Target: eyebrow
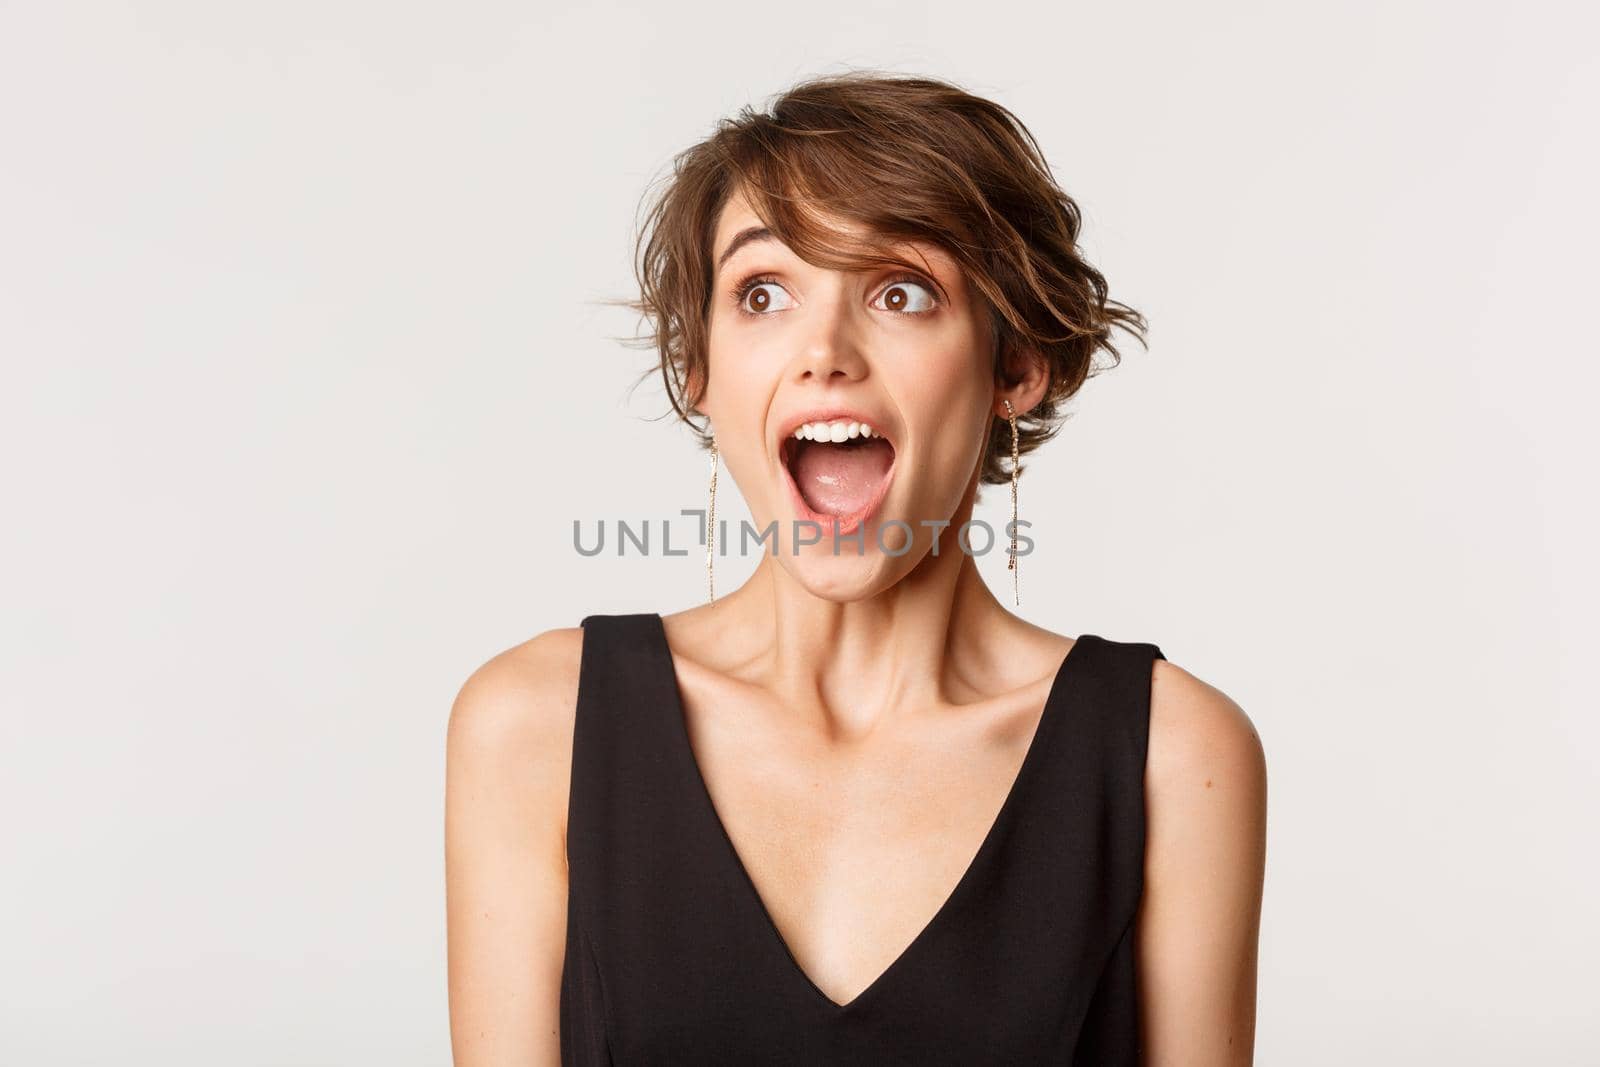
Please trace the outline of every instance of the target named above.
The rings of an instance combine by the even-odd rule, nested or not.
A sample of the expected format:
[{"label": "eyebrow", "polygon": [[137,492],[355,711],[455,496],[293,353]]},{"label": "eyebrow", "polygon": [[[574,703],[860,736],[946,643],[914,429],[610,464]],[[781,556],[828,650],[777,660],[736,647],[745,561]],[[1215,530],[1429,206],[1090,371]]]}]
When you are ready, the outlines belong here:
[{"label": "eyebrow", "polygon": [[[767,226],[752,226],[739,231],[731,240],[728,246],[717,259],[713,274],[719,273],[727,261],[745,245],[762,241],[774,241],[779,240]],[[922,269],[927,271],[937,284],[938,272],[930,266]]]},{"label": "eyebrow", "polygon": [[743,246],[754,242],[768,240],[776,240],[775,236],[770,229],[764,226],[756,226],[743,229],[736,234],[718,259],[715,270],[720,271],[724,264]]}]

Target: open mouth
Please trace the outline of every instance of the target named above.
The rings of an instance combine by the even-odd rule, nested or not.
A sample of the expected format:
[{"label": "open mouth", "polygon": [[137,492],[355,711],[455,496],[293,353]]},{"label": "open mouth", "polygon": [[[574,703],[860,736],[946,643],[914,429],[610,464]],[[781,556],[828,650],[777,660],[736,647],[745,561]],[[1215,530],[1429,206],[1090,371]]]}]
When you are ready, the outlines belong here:
[{"label": "open mouth", "polygon": [[896,453],[888,439],[871,427],[857,421],[840,419],[804,423],[783,441],[779,455],[788,474],[799,517],[822,524],[824,533],[831,533],[836,522],[840,533],[850,533],[876,509],[888,489]]}]

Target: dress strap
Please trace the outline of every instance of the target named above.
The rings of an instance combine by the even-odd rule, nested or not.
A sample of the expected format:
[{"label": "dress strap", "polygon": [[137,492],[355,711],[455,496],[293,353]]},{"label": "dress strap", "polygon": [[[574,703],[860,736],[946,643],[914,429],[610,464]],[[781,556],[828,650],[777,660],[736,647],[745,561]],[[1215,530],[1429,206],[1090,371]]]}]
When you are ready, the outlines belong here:
[{"label": "dress strap", "polygon": [[662,754],[671,750],[662,709],[671,706],[671,695],[662,691],[663,680],[673,677],[653,630],[661,624],[654,614],[591,615],[582,620],[583,637],[572,756],[567,849],[572,890],[580,896],[604,886],[587,884],[591,877],[601,879],[638,835],[652,832],[651,808],[665,816],[677,806],[674,775],[663,765]]},{"label": "dress strap", "polygon": [[1072,1008],[1081,1033],[1072,1061],[1074,1067],[1130,1067],[1137,1062],[1138,1034],[1135,921],[1142,894],[1145,829],[1144,785],[1154,660],[1165,658],[1159,647],[1150,642],[1118,641],[1085,634],[1093,643],[1092,668],[1082,672],[1068,717],[1076,723],[1069,731],[1074,743],[1058,747],[1054,788],[1039,808],[1053,830],[1050,839],[1061,854],[1086,857],[1073,869],[1054,867],[1051,875],[1062,887],[1060,901],[1066,912],[1094,916],[1080,947],[1078,976],[1091,979]]}]

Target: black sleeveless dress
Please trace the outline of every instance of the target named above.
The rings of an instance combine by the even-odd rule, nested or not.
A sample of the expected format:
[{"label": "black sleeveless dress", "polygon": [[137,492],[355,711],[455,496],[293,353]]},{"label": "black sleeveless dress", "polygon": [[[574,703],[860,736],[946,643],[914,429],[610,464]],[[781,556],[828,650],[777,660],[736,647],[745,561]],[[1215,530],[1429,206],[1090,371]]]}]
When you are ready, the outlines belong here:
[{"label": "black sleeveless dress", "polygon": [[569,904],[565,962],[560,993],[560,1044],[563,1065],[688,1065],[1137,1065],[1139,1058],[1133,926],[1141,893],[1145,827],[1143,789],[1153,659],[1164,658],[1157,646],[1082,635],[1065,656],[1014,784],[977,854],[940,910],[884,973],[846,1005],[833,1002],[802,971],[771,921],[713,806],[689,743],[674,667],[659,614],[585,618],[568,821]]}]

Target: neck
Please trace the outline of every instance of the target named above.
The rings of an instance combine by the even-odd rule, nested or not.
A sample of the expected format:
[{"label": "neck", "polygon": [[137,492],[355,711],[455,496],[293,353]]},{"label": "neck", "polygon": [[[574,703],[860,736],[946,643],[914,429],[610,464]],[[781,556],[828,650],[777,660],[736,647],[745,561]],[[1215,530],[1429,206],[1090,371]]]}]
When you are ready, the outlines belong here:
[{"label": "neck", "polygon": [[819,706],[825,709],[874,708],[886,711],[898,707],[949,701],[960,679],[991,673],[996,658],[1004,654],[1007,637],[1024,625],[999,602],[980,576],[974,558],[959,548],[956,532],[972,515],[976,481],[939,540],[938,556],[927,550],[910,573],[879,593],[843,603],[812,593],[770,556],[765,557],[749,581],[713,607],[726,625],[718,627],[760,660],[772,686],[794,706]]}]

